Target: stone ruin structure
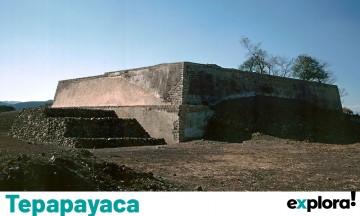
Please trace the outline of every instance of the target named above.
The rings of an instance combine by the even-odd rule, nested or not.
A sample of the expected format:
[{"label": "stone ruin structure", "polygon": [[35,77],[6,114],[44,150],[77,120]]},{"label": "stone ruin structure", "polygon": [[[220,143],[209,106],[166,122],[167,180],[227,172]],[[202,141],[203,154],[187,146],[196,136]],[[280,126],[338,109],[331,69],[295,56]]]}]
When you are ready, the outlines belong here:
[{"label": "stone ruin structure", "polygon": [[173,143],[206,138],[229,141],[233,139],[245,139],[253,132],[260,132],[283,137],[296,138],[300,134],[300,139],[316,139],[320,137],[327,137],[314,124],[313,119],[317,119],[320,113],[327,113],[329,117],[334,113],[342,112],[338,86],[287,78],[223,68],[213,64],[200,64],[188,62],[180,62],[111,72],[102,75],[59,81],[52,108],[83,108],[106,111],[112,109],[120,119],[135,119],[150,136],[159,139],[164,138],[167,143]]},{"label": "stone ruin structure", "polygon": [[79,109],[68,108],[64,109],[42,107],[33,109],[26,109],[21,112],[15,121],[10,131],[10,135],[16,138],[26,140],[30,143],[48,143],[71,147],[82,148],[94,148],[117,147],[149,145],[160,145],[165,144],[165,139],[152,138],[135,119],[119,119],[114,111]]}]

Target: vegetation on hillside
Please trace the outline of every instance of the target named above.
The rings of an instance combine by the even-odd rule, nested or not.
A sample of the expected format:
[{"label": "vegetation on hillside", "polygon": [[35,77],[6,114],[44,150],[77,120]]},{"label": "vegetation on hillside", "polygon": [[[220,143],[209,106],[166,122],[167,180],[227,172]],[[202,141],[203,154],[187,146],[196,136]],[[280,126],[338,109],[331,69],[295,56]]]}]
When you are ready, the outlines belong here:
[{"label": "vegetation on hillside", "polygon": [[15,110],[15,108],[11,106],[7,105],[0,105],[0,112],[16,111]]},{"label": "vegetation on hillside", "polygon": [[[32,101],[24,102],[14,103],[12,104],[4,102],[0,102],[0,105],[4,105],[13,107],[16,110],[21,110],[27,108],[34,108],[42,106],[47,106],[52,104],[53,102],[53,100],[48,100],[46,101]],[[8,110],[11,111],[13,110]]]}]

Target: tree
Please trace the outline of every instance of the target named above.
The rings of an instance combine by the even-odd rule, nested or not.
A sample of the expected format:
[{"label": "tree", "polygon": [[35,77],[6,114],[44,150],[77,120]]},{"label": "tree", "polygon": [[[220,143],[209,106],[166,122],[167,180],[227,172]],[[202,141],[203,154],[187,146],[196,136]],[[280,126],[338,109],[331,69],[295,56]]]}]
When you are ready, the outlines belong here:
[{"label": "tree", "polygon": [[353,115],[354,114],[352,110],[346,107],[343,107],[342,110],[344,114]]},{"label": "tree", "polygon": [[282,56],[284,57],[277,57],[277,64],[278,70],[274,71],[274,75],[285,77],[291,77],[292,75],[292,67],[294,63],[294,58],[290,58],[286,57]]},{"label": "tree", "polygon": [[328,64],[325,62],[319,60],[314,57],[304,54],[299,56],[295,59],[295,63],[292,67],[293,72],[293,76],[300,79],[310,81],[316,81],[326,83],[333,83],[335,82],[335,78],[333,74],[329,71],[327,70]]},{"label": "tree", "polygon": [[344,103],[344,102],[343,98],[347,96],[348,94],[345,88],[339,88],[338,91],[339,91],[339,95],[341,99],[341,102]]},{"label": "tree", "polygon": [[242,63],[239,67],[240,70],[251,72],[256,72],[260,73],[260,70],[258,61],[254,56],[250,56],[249,58]]},{"label": "tree", "polygon": [[291,76],[290,70],[293,63],[293,59],[285,57],[275,56],[270,54],[261,47],[261,43],[257,43],[255,44],[251,42],[249,38],[243,36],[240,41],[241,45],[247,50],[247,54],[248,58],[239,66],[240,71],[241,70],[260,73],[264,74],[265,73],[274,75],[287,77]]},{"label": "tree", "polygon": [[286,57],[278,56],[270,54],[261,47],[261,43],[252,43],[248,37],[243,36],[240,41],[241,45],[247,50],[247,55],[248,57],[239,67],[240,70],[260,73],[264,74],[265,73],[285,77],[292,77],[310,81],[316,81],[331,84],[335,83],[336,78],[332,72],[328,70],[328,63],[319,60],[309,55],[304,54],[299,56],[295,59]]},{"label": "tree", "polygon": [[6,105],[0,105],[0,112],[14,111],[16,109],[14,107]]},{"label": "tree", "polygon": [[[241,45],[248,51],[249,59],[247,59],[244,63],[248,64],[243,67],[247,67],[251,66],[250,69],[256,68],[256,72],[263,73],[265,73],[265,67],[267,66],[267,62],[266,59],[268,58],[268,54],[266,51],[261,48],[261,43],[259,43],[255,44],[251,43],[250,39],[244,36],[243,36],[240,41]],[[243,66],[242,64],[240,68]]]}]

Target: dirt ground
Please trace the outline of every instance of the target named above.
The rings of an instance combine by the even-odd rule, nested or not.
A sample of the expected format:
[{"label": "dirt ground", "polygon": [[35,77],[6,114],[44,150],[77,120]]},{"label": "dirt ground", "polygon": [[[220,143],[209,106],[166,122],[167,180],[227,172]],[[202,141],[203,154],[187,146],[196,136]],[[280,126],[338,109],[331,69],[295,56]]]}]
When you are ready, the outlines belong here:
[{"label": "dirt ground", "polygon": [[[104,161],[116,163],[120,166],[125,166],[145,173],[149,173],[161,181],[170,182],[174,185],[169,189],[190,191],[194,190],[217,191],[340,191],[360,190],[360,143],[345,145],[310,143],[281,139],[259,134],[255,134],[252,139],[241,143],[227,143],[203,140],[160,146],[131,147],[100,149],[89,149],[93,154]],[[0,132],[0,156],[25,154],[27,155],[46,154],[53,151],[66,150],[66,148],[53,145],[36,144],[36,145],[14,139],[6,136],[6,132]]]},{"label": "dirt ground", "polygon": [[82,149],[72,149],[49,144],[36,144],[15,139],[6,136],[6,133],[0,132],[0,191],[171,191],[186,190],[183,186],[174,184],[156,178],[152,172],[144,172],[135,170],[122,164],[110,163],[103,160],[99,157],[94,156],[91,151]]},{"label": "dirt ground", "polygon": [[199,187],[208,191],[325,191],[360,190],[360,143],[348,145],[340,145],[300,142],[275,138],[258,134],[251,140],[240,143],[225,143],[203,140],[164,146],[108,149],[100,149],[94,150],[94,154],[105,159],[116,163],[120,162],[136,169],[154,173],[154,175],[186,186],[191,189]]}]

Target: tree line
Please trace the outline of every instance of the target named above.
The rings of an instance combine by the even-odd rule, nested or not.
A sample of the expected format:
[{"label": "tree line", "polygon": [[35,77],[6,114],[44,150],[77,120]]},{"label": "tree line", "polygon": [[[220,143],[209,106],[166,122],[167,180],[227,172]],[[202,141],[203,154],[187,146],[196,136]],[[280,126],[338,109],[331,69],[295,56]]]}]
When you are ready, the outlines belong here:
[{"label": "tree line", "polygon": [[2,112],[15,111],[15,108],[9,105],[0,105],[0,112]]},{"label": "tree line", "polygon": [[291,58],[283,56],[278,56],[271,54],[262,48],[261,43],[254,43],[247,37],[243,36],[240,41],[241,44],[247,52],[247,58],[239,67],[240,70],[259,73],[285,77],[289,77],[296,78],[303,80],[311,81],[315,81],[323,83],[332,84],[337,80],[334,75],[328,68],[328,63],[320,60],[312,56],[305,54],[300,55],[295,58]]}]

